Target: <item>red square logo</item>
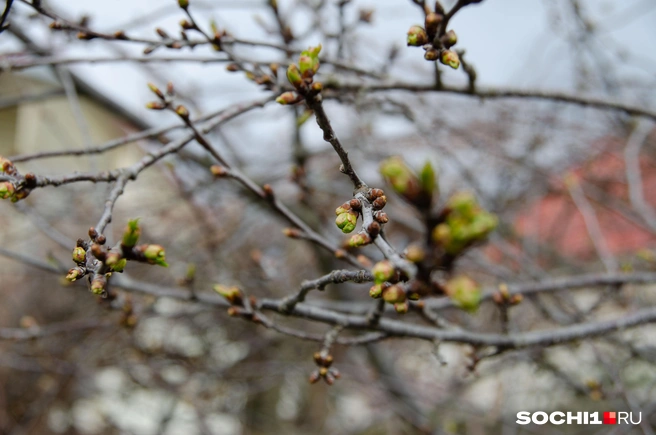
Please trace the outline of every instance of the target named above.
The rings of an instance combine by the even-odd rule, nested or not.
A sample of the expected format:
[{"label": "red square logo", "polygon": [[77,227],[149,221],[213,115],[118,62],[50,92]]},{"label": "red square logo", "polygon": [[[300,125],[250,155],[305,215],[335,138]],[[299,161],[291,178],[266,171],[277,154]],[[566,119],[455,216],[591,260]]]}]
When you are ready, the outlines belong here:
[{"label": "red square logo", "polygon": [[603,415],[603,424],[613,424],[611,425],[617,424],[617,421],[616,412],[604,412]]}]

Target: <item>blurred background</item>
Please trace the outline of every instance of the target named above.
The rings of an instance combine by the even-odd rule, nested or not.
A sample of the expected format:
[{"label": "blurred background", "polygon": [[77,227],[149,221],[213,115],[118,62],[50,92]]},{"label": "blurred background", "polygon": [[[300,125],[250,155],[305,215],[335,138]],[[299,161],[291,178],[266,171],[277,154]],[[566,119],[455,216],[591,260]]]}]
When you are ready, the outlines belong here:
[{"label": "blurred background", "polygon": [[[215,434],[314,433],[329,434],[432,433],[653,433],[656,428],[656,329],[647,326],[569,345],[509,352],[474,365],[470,346],[406,340],[332,349],[342,377],[332,386],[307,384],[319,343],[291,338],[229,316],[220,308],[122,290],[117,302],[96,299],[83,284],[68,284],[64,279],[73,246],[98,220],[111,185],[80,183],[35,190],[24,202],[0,202],[0,434]],[[401,155],[417,169],[428,159],[438,170],[442,204],[454,191],[471,190],[502,222],[489,243],[468,253],[456,266],[490,288],[501,283],[531,282],[584,273],[656,270],[656,135],[653,118],[533,98],[497,99],[448,92],[368,91],[366,86],[401,82],[429,86],[439,77],[443,85],[466,89],[467,75],[424,60],[422,49],[405,46],[407,28],[423,21],[423,12],[411,1],[279,0],[277,17],[267,0],[192,0],[190,9],[202,27],[212,20],[236,38],[282,44],[281,22],[291,28],[294,50],[322,43],[322,56],[343,62],[325,63],[320,72],[321,81],[365,89],[326,93],[326,112],[361,176],[372,186],[385,187],[377,167],[386,156]],[[142,43],[77,39],[74,33],[50,30],[50,20],[22,2],[15,2],[0,41],[0,154],[13,160],[21,171],[50,176],[125,167],[183,133],[179,129],[135,141],[102,154],[31,159],[32,153],[90,149],[145,130],[180,125],[175,115],[143,108],[153,97],[145,83],[174,84],[178,98],[196,118],[272,96],[242,74],[228,72],[222,56],[207,45],[183,50],[159,49],[145,57]],[[208,293],[216,282],[240,286],[255,297],[279,297],[295,292],[301,282],[346,266],[310,243],[284,237],[285,222],[233,181],[214,179],[208,169],[211,161],[200,146],[192,145],[143,172],[118,201],[107,234],[110,245],[119,241],[127,219],[141,217],[144,240],[166,246],[168,269],[132,264],[126,275],[136,282]],[[656,111],[656,3],[651,0],[488,0],[464,8],[450,21],[467,62],[476,69],[476,88],[574,93]],[[338,170],[339,160],[303,107],[283,107],[270,102],[215,129],[207,136],[231,162],[259,184],[270,183],[281,200],[326,238],[338,244],[345,238],[333,224],[335,208],[351,196],[352,187]],[[541,329],[618,316],[656,303],[655,286],[635,284],[535,295],[512,312],[510,332]],[[44,0],[42,4],[62,17],[108,34],[122,30],[132,37],[157,38],[155,27],[177,36],[184,14],[175,1],[141,0],[102,2]],[[639,426],[595,427],[517,426],[515,414],[519,411],[641,411]],[[398,198],[388,194],[388,238],[400,251],[422,236],[422,223]],[[499,309],[485,303],[475,315],[451,308],[440,311],[445,320],[473,331],[501,332]],[[342,284],[311,295],[308,303],[357,304],[368,301],[368,285]],[[290,63],[283,50],[240,44],[235,51],[251,61]],[[299,319],[279,319],[289,326],[324,335],[328,327]],[[374,259],[382,258],[374,247],[363,250]]]}]

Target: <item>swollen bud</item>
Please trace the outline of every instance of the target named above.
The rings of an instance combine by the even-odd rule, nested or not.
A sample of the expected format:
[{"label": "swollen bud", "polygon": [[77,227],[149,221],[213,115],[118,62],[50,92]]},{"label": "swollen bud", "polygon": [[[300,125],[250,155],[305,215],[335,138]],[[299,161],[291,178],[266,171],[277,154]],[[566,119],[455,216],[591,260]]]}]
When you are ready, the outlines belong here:
[{"label": "swollen bud", "polygon": [[78,267],[74,267],[69,270],[67,275],[66,278],[68,281],[73,282],[80,278],[84,275],[84,270]]},{"label": "swollen bud", "polygon": [[337,227],[341,229],[343,233],[348,233],[352,232],[355,228],[357,223],[357,217],[354,213],[350,212],[345,212],[347,213],[342,213],[338,215],[335,221]]},{"label": "swollen bud", "polygon": [[122,245],[127,248],[131,248],[135,246],[138,242],[139,238],[141,234],[141,230],[138,223],[140,218],[129,220],[129,221],[124,233],[122,241]]},{"label": "swollen bud", "polygon": [[105,276],[101,275],[97,277],[91,282],[91,292],[96,295],[101,295],[105,291],[107,283]]},{"label": "swollen bud", "polygon": [[394,306],[395,311],[399,314],[404,314],[408,312],[409,308],[409,303],[407,301],[403,302],[395,303]]},{"label": "swollen bud", "polygon": [[349,239],[348,246],[354,248],[358,247],[363,246],[371,242],[371,238],[367,235],[365,234],[359,233],[354,235]]},{"label": "swollen bud", "polygon": [[152,264],[156,264],[164,267],[168,267],[168,265],[165,261],[165,249],[160,245],[156,245],[147,245],[143,252],[144,256],[148,261],[148,262]]},{"label": "swollen bud", "polygon": [[183,9],[187,9],[189,5],[189,0],[178,0],[178,2],[179,6]]},{"label": "swollen bud", "polygon": [[287,70],[287,76],[289,83],[296,88],[302,87],[303,82],[299,68],[294,64],[290,64]]},{"label": "swollen bud", "polygon": [[457,36],[455,32],[456,31],[450,30],[441,38],[443,43],[446,48],[449,48],[453,46],[457,43]]},{"label": "swollen bud", "polygon": [[383,285],[381,284],[376,284],[370,288],[369,294],[371,298],[377,299],[381,297],[382,295],[383,289]]},{"label": "swollen bud", "polygon": [[149,88],[158,98],[163,99],[164,99],[164,95],[158,87],[152,83],[148,83],[147,85]]},{"label": "swollen bud", "polygon": [[374,278],[374,281],[378,284],[391,280],[395,274],[395,270],[393,264],[388,260],[382,260],[374,265],[371,272]]},{"label": "swollen bud", "polygon": [[425,51],[424,58],[429,61],[436,61],[439,57],[439,51],[432,47]]},{"label": "swollen bud", "polygon": [[236,287],[229,287],[217,284],[213,288],[216,292],[222,296],[232,305],[241,305],[243,301],[243,295],[240,289]]},{"label": "swollen bud", "polygon": [[407,33],[407,46],[422,46],[428,42],[428,37],[423,27],[416,25],[410,28]]},{"label": "swollen bud", "polygon": [[462,275],[449,279],[444,287],[447,294],[453,301],[458,306],[462,309],[469,312],[475,312],[479,307],[481,299],[481,291],[479,285],[469,277]]},{"label": "swollen bud", "polygon": [[1,183],[0,184],[0,197],[1,199],[5,199],[9,198],[13,196],[15,192],[15,188],[12,182],[3,182]]},{"label": "swollen bud", "polygon": [[84,263],[86,260],[86,250],[82,247],[77,247],[73,249],[72,257],[73,261],[77,263]]},{"label": "swollen bud", "polygon": [[457,69],[460,65],[460,61],[459,57],[456,52],[449,50],[445,50],[441,52],[440,61],[441,63],[449,66],[454,69]]},{"label": "swollen bud", "polygon": [[300,101],[299,95],[298,95],[294,92],[286,92],[277,97],[275,101],[281,105],[285,105],[294,104]]},{"label": "swollen bud", "polygon": [[405,302],[406,298],[406,294],[404,290],[398,285],[393,285],[388,287],[383,290],[382,296],[385,301],[392,304],[401,303]]},{"label": "swollen bud", "polygon": [[182,105],[178,105],[175,110],[176,112],[180,117],[185,119],[189,117],[189,113],[188,109],[184,106]]}]

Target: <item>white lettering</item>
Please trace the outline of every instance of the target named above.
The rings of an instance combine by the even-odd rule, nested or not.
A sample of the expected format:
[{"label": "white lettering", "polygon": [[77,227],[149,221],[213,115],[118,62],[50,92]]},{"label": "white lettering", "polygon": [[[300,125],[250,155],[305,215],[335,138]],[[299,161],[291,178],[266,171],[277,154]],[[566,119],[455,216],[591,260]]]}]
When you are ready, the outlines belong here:
[{"label": "white lettering", "polygon": [[516,424],[526,425],[530,423],[530,412],[523,411],[517,413],[517,419]]},{"label": "white lettering", "polygon": [[549,417],[547,413],[539,411],[532,414],[532,420],[534,424],[542,425],[548,422],[549,421]]},{"label": "white lettering", "polygon": [[[565,421],[565,414],[562,412],[559,411],[555,412],[551,412],[549,420],[552,424],[557,425],[563,424]],[[562,418],[558,419],[555,418],[559,416]]]},{"label": "white lettering", "polygon": [[583,422],[583,414],[585,413],[580,412],[576,412],[575,415],[571,412],[567,412],[567,424],[573,424],[574,421],[576,421],[576,424],[582,424]]}]

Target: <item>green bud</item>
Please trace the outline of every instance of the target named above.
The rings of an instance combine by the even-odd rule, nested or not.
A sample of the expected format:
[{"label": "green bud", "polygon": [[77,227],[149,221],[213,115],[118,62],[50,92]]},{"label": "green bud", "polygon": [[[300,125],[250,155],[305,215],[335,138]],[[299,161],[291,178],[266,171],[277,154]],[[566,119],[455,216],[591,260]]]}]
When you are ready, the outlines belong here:
[{"label": "green bud", "polygon": [[134,247],[138,242],[141,232],[138,222],[139,222],[139,218],[129,220],[128,224],[124,232],[122,241],[122,245],[128,248]]},{"label": "green bud", "polygon": [[[387,159],[382,162],[380,168],[380,172],[387,183],[391,185],[394,191],[407,201],[418,208],[425,209],[430,208],[432,197],[422,186],[420,179],[405,163],[401,157],[396,156]],[[431,189],[430,180],[431,175],[429,171],[425,169],[426,186]]]},{"label": "green bud", "polygon": [[157,245],[151,244],[153,245],[147,245],[143,252],[144,256],[148,261],[149,263],[154,264],[160,265],[164,267],[168,267],[168,265],[165,261],[165,249],[161,245]]},{"label": "green bud", "polygon": [[371,272],[374,278],[374,281],[379,284],[389,280],[393,278],[395,271],[394,267],[389,260],[382,260],[374,265]]},{"label": "green bud", "polygon": [[409,305],[407,301],[403,302],[395,303],[394,306],[395,309],[398,314],[403,314],[407,313],[409,309]]},{"label": "green bud", "polygon": [[299,58],[299,65],[301,74],[305,76],[306,71],[312,71],[313,65],[313,60],[310,56],[306,55],[301,55]]},{"label": "green bud", "polygon": [[127,263],[127,261],[125,258],[121,258],[112,266],[112,270],[116,272],[123,272],[125,267]]},{"label": "green bud", "polygon": [[9,198],[13,196],[15,192],[15,188],[12,182],[3,182],[1,183],[0,184],[0,197],[1,199],[5,199]]},{"label": "green bud", "polygon": [[300,88],[298,87],[302,86],[303,82],[299,68],[294,64],[290,64],[287,70],[287,75],[288,81],[296,88]]},{"label": "green bud", "polygon": [[84,248],[80,247],[76,247],[73,251],[72,256],[73,261],[77,263],[84,263],[86,260],[86,251]]},{"label": "green bud", "polygon": [[105,291],[107,282],[106,278],[104,276],[100,276],[96,278],[91,282],[91,292],[96,295],[100,295]]},{"label": "green bud", "polygon": [[446,284],[445,289],[447,294],[457,306],[466,311],[471,312],[475,312],[479,307],[481,299],[481,291],[479,285],[469,277],[462,275],[450,279]]},{"label": "green bud", "polygon": [[298,95],[294,92],[286,92],[277,97],[275,101],[281,105],[285,105],[294,104],[300,101]]},{"label": "green bud", "polygon": [[80,268],[78,267],[74,267],[76,268],[71,268],[68,272],[66,279],[71,282],[75,281],[84,275],[84,271]]},{"label": "green bud", "polygon": [[454,69],[457,69],[460,65],[460,61],[458,56],[456,52],[449,50],[444,50],[441,54],[440,59],[441,63],[449,66]]},{"label": "green bud", "polygon": [[435,193],[439,190],[436,179],[435,172],[430,162],[426,160],[426,162],[419,174],[419,180],[420,186],[423,192],[428,196],[432,198]]},{"label": "green bud", "polygon": [[407,46],[422,46],[428,42],[428,37],[424,28],[418,25],[415,25],[410,28],[407,33]]},{"label": "green bud", "polygon": [[381,284],[376,284],[370,288],[369,294],[371,298],[377,299],[381,297],[383,290],[383,285]]},{"label": "green bud", "polygon": [[443,42],[446,47],[449,48],[457,43],[457,36],[455,32],[456,31],[450,30],[444,35],[443,40]]},{"label": "green bud", "polygon": [[404,290],[398,285],[393,285],[388,287],[383,290],[382,296],[385,301],[393,304],[405,302],[406,298],[406,294]]},{"label": "green bud", "polygon": [[357,216],[353,213],[348,212],[346,213],[342,213],[336,218],[335,222],[337,226],[341,229],[343,233],[348,233],[352,232],[355,228],[357,223]]},{"label": "green bud", "polygon": [[178,0],[178,3],[181,8],[186,9],[188,8],[189,4],[189,0]]},{"label": "green bud", "polygon": [[243,295],[240,289],[236,287],[229,287],[217,284],[213,288],[216,292],[222,296],[232,305],[241,305],[243,300]]},{"label": "green bud", "polygon": [[358,247],[363,246],[371,242],[371,239],[365,234],[359,233],[354,235],[349,239],[348,246],[354,248]]}]

